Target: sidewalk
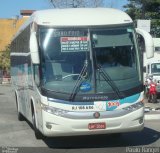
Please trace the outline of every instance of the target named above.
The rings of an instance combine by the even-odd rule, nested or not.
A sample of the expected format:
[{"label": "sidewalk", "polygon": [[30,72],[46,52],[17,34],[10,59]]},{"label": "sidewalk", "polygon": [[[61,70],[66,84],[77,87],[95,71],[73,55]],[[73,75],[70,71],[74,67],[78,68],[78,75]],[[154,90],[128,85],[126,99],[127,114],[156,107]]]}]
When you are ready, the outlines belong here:
[{"label": "sidewalk", "polygon": [[154,111],[158,111],[159,110],[160,112],[160,99],[157,100],[157,103],[148,103],[147,99],[144,99],[145,110],[148,111],[146,110]]},{"label": "sidewalk", "polygon": [[157,103],[148,103],[147,99],[144,100],[145,110],[145,120],[160,120],[160,99],[157,100]]}]

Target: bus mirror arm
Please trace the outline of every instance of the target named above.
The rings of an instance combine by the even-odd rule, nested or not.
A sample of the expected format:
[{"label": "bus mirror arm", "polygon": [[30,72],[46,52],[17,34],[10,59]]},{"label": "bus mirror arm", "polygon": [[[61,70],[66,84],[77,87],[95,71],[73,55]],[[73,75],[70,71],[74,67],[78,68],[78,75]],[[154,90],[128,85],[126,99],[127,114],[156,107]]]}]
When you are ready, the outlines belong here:
[{"label": "bus mirror arm", "polygon": [[154,44],[152,36],[147,32],[146,31],[139,28],[136,28],[136,32],[141,35],[144,39],[145,43],[145,47],[146,53],[147,58],[152,58],[154,55]]},{"label": "bus mirror arm", "polygon": [[31,59],[34,65],[35,64],[39,64],[40,63],[39,59],[38,44],[36,34],[36,32],[31,32],[30,39],[30,47]]}]

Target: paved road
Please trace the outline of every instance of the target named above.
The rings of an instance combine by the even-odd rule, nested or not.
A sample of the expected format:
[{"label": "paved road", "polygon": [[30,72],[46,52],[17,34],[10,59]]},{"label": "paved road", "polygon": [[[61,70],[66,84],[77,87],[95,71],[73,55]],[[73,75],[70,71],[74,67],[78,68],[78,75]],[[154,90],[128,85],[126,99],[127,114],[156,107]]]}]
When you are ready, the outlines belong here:
[{"label": "paved road", "polygon": [[[20,122],[17,120],[16,107],[13,96],[12,89],[8,86],[0,86],[0,146],[3,146],[3,148],[0,148],[0,152],[4,152],[8,149],[13,151],[17,153],[25,152],[42,153],[46,152],[59,153],[108,153],[112,152],[113,153],[136,152],[132,150],[137,148],[137,151],[144,149],[143,147],[160,147],[160,120],[148,120],[146,121],[144,130],[141,132],[128,133],[124,134],[120,137],[118,137],[111,135],[86,136],[73,137],[49,138],[42,140],[36,140],[32,128],[28,123],[24,121]],[[8,146],[11,148],[4,148]],[[21,148],[15,148],[19,146]]]}]

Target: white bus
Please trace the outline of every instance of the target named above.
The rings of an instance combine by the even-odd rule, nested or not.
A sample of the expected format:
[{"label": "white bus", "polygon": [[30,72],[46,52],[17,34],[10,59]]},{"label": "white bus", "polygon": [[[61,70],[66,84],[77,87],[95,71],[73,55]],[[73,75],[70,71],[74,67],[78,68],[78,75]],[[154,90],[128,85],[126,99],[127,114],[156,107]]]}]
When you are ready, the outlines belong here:
[{"label": "white bus", "polygon": [[[150,41],[150,35],[145,31],[138,29],[134,29],[132,19],[125,13],[119,10],[107,8],[79,8],[74,9],[60,9],[46,10],[34,12],[27,22],[23,25],[13,39],[11,46],[11,70],[12,82],[15,92],[19,121],[24,117],[32,123],[35,131],[35,135],[38,139],[43,135],[48,137],[57,136],[87,135],[111,133],[118,133],[143,130],[144,123],[143,85],[141,71],[139,53],[136,38],[136,31],[142,35],[147,43],[146,44],[147,56],[151,58],[153,54],[152,45]],[[102,65],[107,61],[110,54],[114,55],[114,61],[120,64],[106,67]]]}]

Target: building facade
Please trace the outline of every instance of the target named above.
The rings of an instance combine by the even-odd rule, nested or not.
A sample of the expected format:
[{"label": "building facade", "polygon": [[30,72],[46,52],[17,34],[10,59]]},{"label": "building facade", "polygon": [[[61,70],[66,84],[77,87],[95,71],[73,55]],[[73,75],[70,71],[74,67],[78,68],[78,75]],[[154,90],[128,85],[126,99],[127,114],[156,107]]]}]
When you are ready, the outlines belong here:
[{"label": "building facade", "polygon": [[27,19],[34,11],[35,10],[21,10],[20,13],[21,17],[19,18],[17,15],[15,18],[9,19],[0,19],[0,52],[3,51],[5,51],[5,49],[9,44],[10,46],[11,41],[13,37],[16,33],[17,31],[20,27]]},{"label": "building facade", "polygon": [[6,82],[7,79],[8,81],[10,74],[9,76],[10,62],[10,57],[7,55],[10,55],[6,52],[8,47],[10,46],[12,39],[17,32],[20,27],[28,18],[34,11],[35,10],[21,10],[20,13],[21,17],[17,16],[13,18],[7,19],[0,19],[0,85],[2,82]]}]

